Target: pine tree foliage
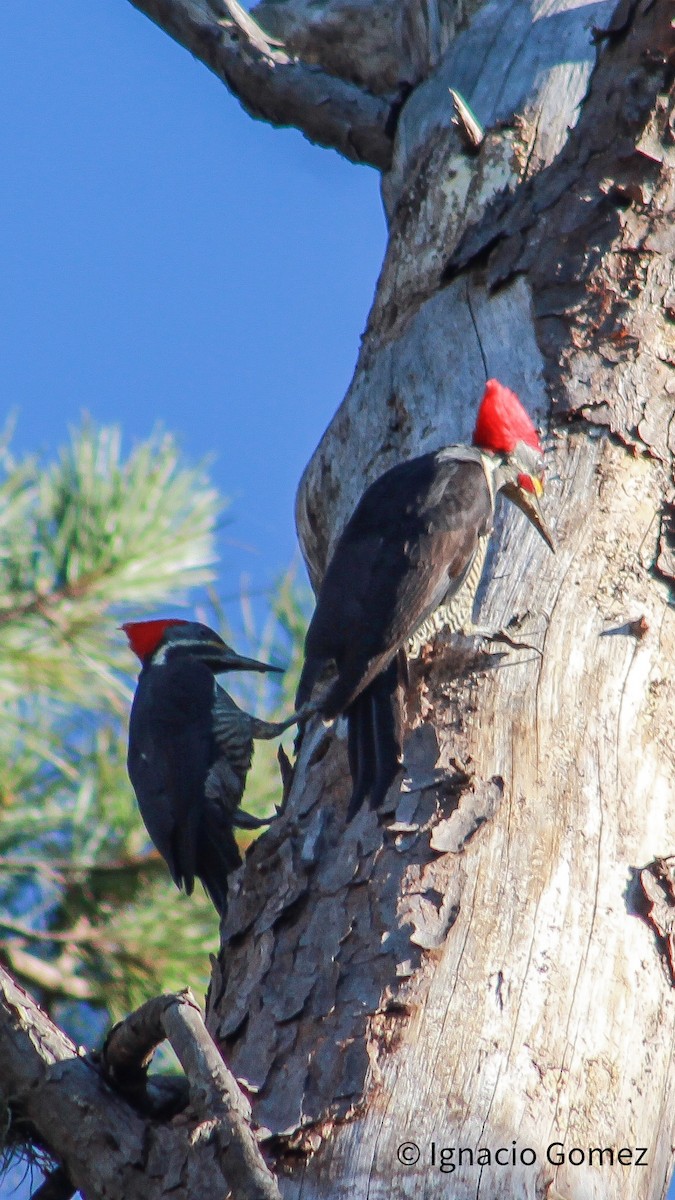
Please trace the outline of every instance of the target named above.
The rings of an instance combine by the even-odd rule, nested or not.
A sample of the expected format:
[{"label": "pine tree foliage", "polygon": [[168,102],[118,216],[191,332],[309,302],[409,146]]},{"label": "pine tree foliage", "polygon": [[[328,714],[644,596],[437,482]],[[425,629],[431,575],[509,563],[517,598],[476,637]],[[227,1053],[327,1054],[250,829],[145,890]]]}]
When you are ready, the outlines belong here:
[{"label": "pine tree foliage", "polygon": [[[6,437],[0,449],[0,694],[3,710],[0,737],[0,951],[9,968],[64,1018],[62,1005],[82,1001],[116,1017],[161,989],[190,986],[203,992],[208,979],[209,953],[218,947],[218,917],[200,888],[189,898],[178,894],[145,832],[125,770],[127,722],[137,666],[118,627],[123,619],[155,614],[186,601],[191,590],[207,586],[214,577],[216,525],[223,503],[202,468],[186,466],[172,437],[160,432],[123,455],[120,430],[84,424],[55,462],[46,467],[34,458],[15,460]],[[296,675],[304,619],[291,574],[283,583],[261,637],[250,626],[251,645],[242,652],[268,653],[283,666],[295,645]],[[275,747],[265,746],[250,777],[254,785],[246,807],[271,811],[281,792]],[[269,687],[235,696],[253,711],[290,711],[294,673],[271,694]],[[196,616],[215,625],[211,607]]]}]

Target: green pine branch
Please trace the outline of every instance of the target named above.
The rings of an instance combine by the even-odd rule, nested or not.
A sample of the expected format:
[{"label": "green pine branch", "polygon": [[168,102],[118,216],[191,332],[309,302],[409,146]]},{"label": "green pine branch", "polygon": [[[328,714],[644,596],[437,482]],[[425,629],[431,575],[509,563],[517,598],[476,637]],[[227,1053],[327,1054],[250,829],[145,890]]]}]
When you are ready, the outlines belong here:
[{"label": "green pine branch", "polygon": [[[126,729],[136,667],[118,627],[122,620],[183,602],[214,579],[214,533],[224,505],[203,468],[185,465],[171,436],[159,432],[124,455],[120,430],[85,424],[54,463],[46,467],[35,458],[13,459],[7,436],[0,444],[0,696],[3,708],[0,741],[0,953],[11,968],[39,993],[49,1008],[55,1001],[85,1002],[118,1017],[157,991],[207,986],[210,953],[218,947],[218,916],[198,885],[191,899],[178,894],[159,855],[150,846],[126,773]],[[255,714],[274,718],[292,712],[308,604],[291,571],[280,583],[263,628],[258,630],[251,615],[241,652],[291,666],[279,682],[248,676],[227,681],[239,703]],[[281,792],[275,744],[258,743],[244,803],[253,812],[272,812]],[[213,595],[214,618],[203,617],[231,640]]]}]

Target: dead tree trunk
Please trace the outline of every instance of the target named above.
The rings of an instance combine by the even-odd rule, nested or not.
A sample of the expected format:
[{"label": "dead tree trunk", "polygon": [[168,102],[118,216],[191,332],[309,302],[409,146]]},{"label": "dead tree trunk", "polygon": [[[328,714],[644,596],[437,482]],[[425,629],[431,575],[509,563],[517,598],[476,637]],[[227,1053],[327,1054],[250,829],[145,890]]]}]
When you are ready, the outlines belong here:
[{"label": "dead tree trunk", "polygon": [[[303,747],[286,815],[253,850],[233,910],[211,996],[210,1023],[236,1073],[256,1089],[255,1118],[281,1140],[284,1196],[305,1200],[357,1196],[473,1197],[655,1197],[663,1195],[672,1165],[675,1001],[656,935],[640,917],[639,869],[675,850],[672,664],[675,626],[667,592],[672,561],[666,539],[672,486],[673,340],[673,167],[666,87],[667,6],[487,6],[475,11],[430,75],[404,105],[383,190],[391,226],[388,250],[353,384],[304,477],[298,499],[298,526],[312,578],[319,581],[334,541],[365,485],[398,459],[468,437],[485,377],[498,376],[552,427],[547,513],[556,527],[558,551],[554,559],[517,512],[503,512],[477,621],[497,630],[516,618],[523,637],[539,650],[477,655],[439,638],[415,669],[408,701],[407,790],[385,823],[366,812],[345,829],[346,755],[338,738],[325,750],[320,729]],[[468,147],[452,117],[451,87],[468,100],[487,131],[478,149]]]},{"label": "dead tree trunk", "polygon": [[[298,528],[312,579],[318,583],[337,535],[367,483],[401,458],[467,438],[486,377],[500,377],[550,430],[547,512],[559,544],[553,558],[517,511],[501,509],[476,620],[537,647],[518,651],[438,638],[411,669],[405,787],[383,822],[367,811],[345,826],[348,775],[344,741],[314,726],[304,740],[284,814],[254,846],[238,879],[210,989],[207,1023],[235,1076],[245,1083],[285,1200],[337,1200],[341,1197],[565,1197],[569,1200],[663,1197],[670,1174],[675,1123],[675,1000],[668,932],[673,889],[665,858],[675,852],[673,736],[675,625],[668,592],[675,573],[672,539],[675,284],[671,275],[675,168],[671,100],[672,33],[668,0],[583,4],[490,1],[460,11],[443,0],[382,5],[373,0],[265,3],[256,10],[266,34],[231,0],[132,0],[222,77],[256,116],[298,125],[316,139],[381,168],[391,238],[352,386],[305,474],[298,496]],[[146,1196],[192,1197],[189,1162],[196,1150],[183,1130],[168,1184],[153,1173]],[[477,137],[455,113],[450,88],[471,105],[485,132]],[[119,1195],[108,1152],[101,1176],[108,1196]]]}]

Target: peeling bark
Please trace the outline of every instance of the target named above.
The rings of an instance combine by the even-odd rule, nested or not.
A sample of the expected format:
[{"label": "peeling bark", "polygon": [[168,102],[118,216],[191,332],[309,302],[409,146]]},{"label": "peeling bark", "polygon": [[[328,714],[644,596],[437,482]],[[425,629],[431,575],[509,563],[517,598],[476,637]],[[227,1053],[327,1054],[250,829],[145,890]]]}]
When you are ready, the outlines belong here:
[{"label": "peeling bark", "polygon": [[391,159],[392,129],[397,108],[397,96],[382,99],[355,85],[327,73],[311,63],[297,59],[267,35],[235,0],[129,0],[134,5],[216,74],[240,101],[250,115],[280,126],[294,125],[318,144],[338,149],[347,159],[386,169]]},{"label": "peeling bark", "polygon": [[[672,489],[672,134],[667,90],[672,36],[666,4],[550,10],[510,30],[495,42],[489,5],[459,35],[434,77],[414,92],[399,120],[392,170],[383,182],[392,224],[390,244],[352,386],[305,474],[298,498],[298,526],[312,580],[318,584],[335,540],[366,484],[398,459],[468,437],[485,376],[496,375],[515,388],[539,417],[552,419],[548,503],[560,549],[552,561],[519,515],[503,506],[476,617],[482,627],[512,629],[537,650],[507,651],[439,637],[413,667],[408,702],[407,778],[384,823],[365,812],[345,828],[346,758],[341,738],[316,727],[303,746],[284,818],[251,851],[227,928],[210,1000],[209,1024],[240,1075],[255,1088],[255,1116],[287,1153],[284,1196],[445,1196],[448,1182],[431,1160],[432,1147],[532,1148],[536,1162],[455,1166],[452,1195],[603,1197],[662,1195],[671,1170],[674,997],[631,885],[637,868],[673,851],[675,761],[669,739],[675,624],[662,577],[668,572]],[[468,157],[452,124],[451,84],[487,128],[478,154]],[[495,67],[509,39],[519,40],[520,72],[510,85]],[[554,1143],[587,1148],[583,1163],[555,1162]],[[645,1146],[646,1169],[627,1168],[622,1147]],[[588,1161],[592,1146],[614,1148],[611,1171]],[[400,1162],[397,1148],[413,1140],[420,1148],[419,1164]],[[471,87],[463,83],[482,44],[485,69]],[[560,61],[560,42],[583,49],[582,62]]]}]

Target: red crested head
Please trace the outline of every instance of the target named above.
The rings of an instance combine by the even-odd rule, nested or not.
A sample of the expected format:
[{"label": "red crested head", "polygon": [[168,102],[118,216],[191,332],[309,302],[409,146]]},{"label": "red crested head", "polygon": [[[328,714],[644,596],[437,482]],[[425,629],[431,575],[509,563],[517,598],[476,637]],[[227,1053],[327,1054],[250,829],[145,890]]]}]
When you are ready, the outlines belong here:
[{"label": "red crested head", "polygon": [[168,618],[145,621],[124,623],[121,628],[126,634],[131,648],[142,662],[154,653],[162,639],[167,628],[178,625],[185,625],[190,623],[182,619]]},{"label": "red crested head", "polygon": [[493,453],[510,454],[519,442],[523,442],[542,454],[542,447],[535,427],[529,415],[515,393],[495,379],[489,379],[486,384],[484,395],[480,405],[473,435],[473,444],[480,448]]}]

